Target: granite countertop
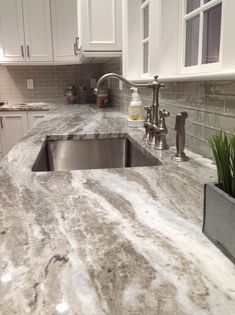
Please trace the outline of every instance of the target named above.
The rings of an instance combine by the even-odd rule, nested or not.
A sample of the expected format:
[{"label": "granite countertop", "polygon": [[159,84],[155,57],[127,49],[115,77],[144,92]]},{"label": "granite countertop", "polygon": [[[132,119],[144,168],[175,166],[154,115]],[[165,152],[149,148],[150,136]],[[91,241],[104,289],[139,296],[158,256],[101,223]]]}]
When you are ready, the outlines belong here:
[{"label": "granite countertop", "polygon": [[11,103],[0,106],[0,111],[48,111],[50,108],[52,104],[41,102],[36,102],[32,103],[15,103],[13,104]]},{"label": "granite countertop", "polygon": [[215,168],[212,162],[188,151],[191,161],[184,163],[176,163],[170,160],[175,150],[154,153],[163,164],[159,166],[118,169],[86,170],[82,171],[32,173],[31,168],[47,135],[69,135],[103,136],[112,133],[127,133],[141,145],[143,130],[131,130],[127,128],[126,115],[111,109],[98,110],[91,106],[56,106],[29,131],[22,141],[13,148],[0,164],[0,314],[62,314],[99,315],[103,314],[120,315],[235,315],[235,267],[202,233],[203,183],[215,180]]}]

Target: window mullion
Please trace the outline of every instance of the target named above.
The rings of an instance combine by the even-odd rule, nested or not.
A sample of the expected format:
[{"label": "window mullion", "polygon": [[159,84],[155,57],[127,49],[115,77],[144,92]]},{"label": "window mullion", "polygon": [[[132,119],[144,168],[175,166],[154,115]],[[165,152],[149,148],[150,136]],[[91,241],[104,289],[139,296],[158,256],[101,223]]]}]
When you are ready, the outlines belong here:
[{"label": "window mullion", "polygon": [[184,18],[186,20],[190,19],[199,14],[201,10],[200,11],[200,7],[196,9],[185,15]]},{"label": "window mullion", "polygon": [[202,63],[202,54],[203,38],[203,12],[201,9],[200,14],[199,30],[199,45],[198,50],[199,48],[198,55],[198,65],[201,65]]}]

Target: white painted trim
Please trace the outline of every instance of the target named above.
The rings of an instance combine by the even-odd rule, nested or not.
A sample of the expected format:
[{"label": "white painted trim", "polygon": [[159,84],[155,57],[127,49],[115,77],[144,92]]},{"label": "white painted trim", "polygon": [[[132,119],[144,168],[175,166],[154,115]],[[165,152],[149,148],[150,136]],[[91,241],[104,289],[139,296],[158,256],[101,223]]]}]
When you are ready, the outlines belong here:
[{"label": "white painted trim", "polygon": [[[162,76],[160,75],[158,79],[162,82],[169,82],[176,81],[180,82],[187,81],[201,81],[201,80],[205,81],[214,80],[212,81],[221,80],[235,80],[235,68],[234,71],[228,72],[203,73],[183,75],[167,76]],[[129,77],[127,77],[127,79],[133,82],[140,83],[146,83],[151,81],[154,79],[151,77],[147,77],[143,79],[136,79]]]},{"label": "white painted trim", "polygon": [[[212,0],[204,5],[204,0],[200,0],[200,7],[187,14],[183,14],[186,12],[186,8],[187,2],[185,0],[181,10],[183,18],[181,20],[181,39],[182,37],[181,44],[182,42],[181,49],[181,69],[180,71],[181,75],[190,74],[194,75],[198,73],[203,73],[216,71],[217,72],[222,69],[222,61],[223,33],[223,0]],[[203,34],[203,15],[205,11],[212,8],[222,2],[221,26],[220,43],[220,51],[219,62],[204,64],[202,64],[202,56]],[[186,48],[185,50],[186,42],[186,21],[190,19],[200,13],[199,32],[199,36],[198,59],[198,65],[185,67],[185,58]]]},{"label": "white painted trim", "polygon": [[[141,32],[142,44],[141,48],[142,52],[142,62],[141,60],[142,66],[141,68],[142,70],[141,76],[144,80],[144,78],[149,77],[150,71],[150,4],[151,0],[146,0],[141,6]],[[144,38],[144,9],[148,6],[149,13],[148,18],[148,37],[146,38]],[[148,65],[148,72],[143,72],[144,68],[144,44],[147,43],[148,43],[148,57],[147,55],[148,61],[147,59]]]}]

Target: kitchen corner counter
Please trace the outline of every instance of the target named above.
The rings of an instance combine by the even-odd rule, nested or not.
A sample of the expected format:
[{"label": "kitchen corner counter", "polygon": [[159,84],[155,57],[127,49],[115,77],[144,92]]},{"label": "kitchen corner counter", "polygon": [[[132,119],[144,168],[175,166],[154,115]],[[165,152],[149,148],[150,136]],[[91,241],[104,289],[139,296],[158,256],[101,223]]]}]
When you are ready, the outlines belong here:
[{"label": "kitchen corner counter", "polygon": [[132,130],[127,128],[126,115],[111,109],[98,110],[92,106],[86,105],[73,106],[56,106],[28,132],[26,136],[9,153],[0,163],[0,314],[60,314],[99,315],[103,314],[118,315],[235,315],[235,267],[202,233],[203,183],[215,180],[215,169],[212,162],[188,151],[191,161],[184,163],[176,163],[170,160],[175,150],[154,153],[163,165],[152,167],[143,167],[124,169],[108,169],[64,172],[32,173],[31,168],[47,135],[107,135],[111,133],[127,133],[142,146],[143,130]]},{"label": "kitchen corner counter", "polygon": [[0,112],[3,111],[47,111],[49,110],[51,106],[55,106],[49,103],[39,102],[35,102],[33,103],[27,103],[9,104],[5,104],[1,106],[0,107]]}]

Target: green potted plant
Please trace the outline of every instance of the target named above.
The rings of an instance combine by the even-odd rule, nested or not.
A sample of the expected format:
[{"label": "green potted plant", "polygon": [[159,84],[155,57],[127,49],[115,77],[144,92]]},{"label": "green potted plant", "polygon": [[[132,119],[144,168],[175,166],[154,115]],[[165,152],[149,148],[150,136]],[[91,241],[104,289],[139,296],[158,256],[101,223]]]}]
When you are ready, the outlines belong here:
[{"label": "green potted plant", "polygon": [[235,133],[230,134],[220,131],[212,136],[208,141],[213,153],[217,169],[218,183],[214,184],[210,183],[205,185],[204,194],[204,209],[203,232],[227,257],[235,263]]}]

